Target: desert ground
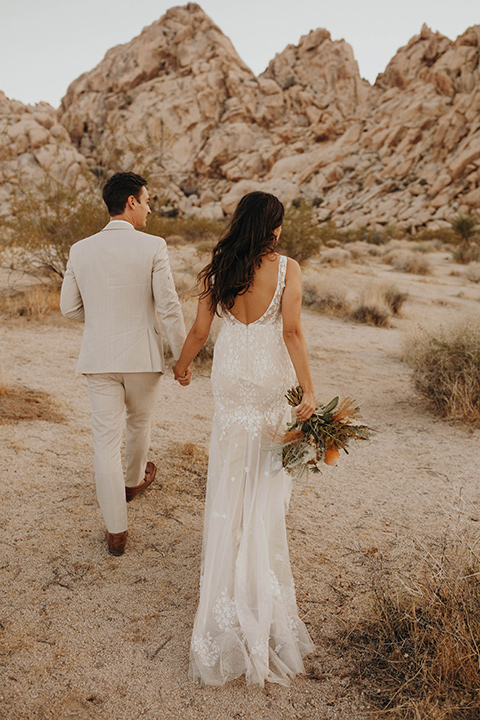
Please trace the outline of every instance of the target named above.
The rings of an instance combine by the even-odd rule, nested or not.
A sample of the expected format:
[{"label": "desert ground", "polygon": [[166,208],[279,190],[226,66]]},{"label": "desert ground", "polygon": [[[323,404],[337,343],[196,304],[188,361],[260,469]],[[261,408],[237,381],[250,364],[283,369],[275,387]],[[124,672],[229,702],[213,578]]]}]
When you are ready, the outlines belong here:
[{"label": "desert ground", "polygon": [[[189,640],[198,596],[202,522],[212,405],[208,363],[196,368],[191,386],[183,389],[166,373],[153,423],[150,459],[160,468],[152,488],[129,504],[129,539],[125,555],[115,558],[106,551],[103,522],[95,499],[88,396],[84,379],[74,372],[83,327],[52,312],[42,318],[4,312],[0,326],[0,382],[37,393],[39,405],[48,397],[52,404],[47,419],[24,421],[2,420],[0,465],[2,496],[0,548],[0,717],[6,720],[135,720],[142,717],[152,720],[284,720],[358,720],[369,717],[372,708],[344,639],[356,622],[371,612],[371,578],[379,563],[407,566],[424,547],[426,553],[445,535],[479,538],[480,526],[478,467],[480,430],[438,418],[413,387],[410,367],[402,360],[403,339],[412,329],[454,322],[479,313],[480,286],[466,277],[464,268],[452,262],[449,252],[438,249],[425,254],[431,267],[431,274],[404,273],[364,250],[334,265],[317,261],[304,271],[351,294],[371,284],[392,283],[408,294],[400,315],[391,318],[389,327],[377,327],[305,309],[303,319],[318,401],[329,401],[334,395],[349,396],[361,403],[363,421],[377,430],[371,441],[354,445],[337,466],[294,485],[287,525],[299,609],[315,643],[317,652],[306,658],[305,673],[288,686],[247,687],[241,678],[220,688],[195,686],[187,680]],[[199,261],[193,247],[176,245],[169,251],[179,287],[185,289],[191,271]],[[4,289],[14,280],[20,289],[23,279],[4,274],[1,278]],[[185,317],[192,320],[192,300]]]}]

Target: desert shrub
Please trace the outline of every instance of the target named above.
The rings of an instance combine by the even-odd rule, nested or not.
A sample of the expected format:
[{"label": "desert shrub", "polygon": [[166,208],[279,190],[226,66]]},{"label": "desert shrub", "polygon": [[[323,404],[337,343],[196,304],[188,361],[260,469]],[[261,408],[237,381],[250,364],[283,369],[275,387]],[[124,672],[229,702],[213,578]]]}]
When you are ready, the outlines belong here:
[{"label": "desert shrub", "polygon": [[442,243],[438,240],[425,240],[410,244],[410,249],[415,252],[425,253],[429,253],[441,250],[442,248]]},{"label": "desert shrub", "polygon": [[452,259],[456,262],[460,264],[468,264],[472,262],[480,261],[480,248],[475,245],[466,245],[462,244],[452,250]]},{"label": "desert shrub", "polygon": [[322,250],[320,258],[320,262],[323,264],[327,264],[333,267],[339,267],[347,264],[351,261],[352,257],[350,252],[339,247],[333,247]]},{"label": "desert shrub", "polygon": [[354,230],[347,230],[342,232],[343,241],[347,243],[359,242],[363,242],[374,245],[379,246],[383,245],[389,242],[393,237],[397,237],[399,233],[393,225],[387,225],[384,229],[371,228],[365,225]]},{"label": "desert shrub", "polygon": [[388,327],[390,323],[391,311],[384,294],[380,288],[373,286],[364,290],[356,301],[352,306],[350,312],[350,317],[353,321],[381,327]]},{"label": "desert shrub", "polygon": [[464,274],[466,278],[470,281],[474,283],[480,283],[480,262],[470,262],[467,267]]},{"label": "desert shrub", "polygon": [[38,188],[32,189],[19,188],[12,202],[10,216],[1,218],[0,227],[4,239],[3,244],[4,251],[2,263],[12,268],[39,277],[60,282],[64,275],[71,245],[78,240],[99,231],[108,221],[108,214],[97,189],[79,194],[75,191],[50,178],[46,178]]},{"label": "desert shrub", "polygon": [[405,344],[404,359],[413,367],[413,378],[415,386],[420,393],[430,400],[436,412],[445,418],[480,425],[480,319],[469,319],[459,324],[431,331],[419,330],[408,337]]},{"label": "desert shrub", "polygon": [[393,315],[400,315],[402,307],[404,303],[408,297],[408,293],[401,291],[397,286],[392,284],[393,285],[384,286],[382,289],[382,293],[385,300]]},{"label": "desert shrub", "polygon": [[480,259],[480,249],[479,245],[480,235],[478,231],[478,226],[479,222],[477,217],[470,214],[464,214],[458,213],[450,222],[453,233],[455,238],[459,244],[452,253],[453,259],[457,262],[464,264]]},{"label": "desert shrub", "polygon": [[421,254],[411,251],[399,249],[397,250],[393,250],[384,257],[385,262],[392,265],[395,270],[408,273],[423,275],[430,274],[430,266],[428,260]]},{"label": "desert shrub", "polygon": [[455,233],[451,227],[446,226],[435,229],[425,229],[421,230],[414,236],[414,240],[419,243],[431,243],[433,246],[438,248],[439,245],[452,243],[455,239]]},{"label": "desert shrub", "polygon": [[331,219],[320,224],[319,229],[320,238],[322,243],[327,246],[334,246],[345,241],[342,231],[337,228],[335,221]]},{"label": "desert shrub", "polygon": [[474,720],[480,716],[480,567],[477,555],[463,543],[448,542],[443,537],[435,548],[415,554],[416,570],[393,571],[379,561],[372,573],[372,608],[370,617],[357,623],[354,629],[348,633],[345,649],[353,653],[357,662],[359,682],[363,685],[368,698],[380,710],[374,715],[397,720]]},{"label": "desert shrub", "polygon": [[60,300],[60,285],[55,283],[50,285],[41,284],[32,286],[22,291],[12,291],[0,295],[0,313],[10,316],[22,316],[32,319],[40,319],[44,318],[52,313],[58,313]]},{"label": "desert shrub", "polygon": [[146,231],[151,234],[160,236],[166,238],[168,243],[171,237],[177,237],[176,243],[178,244],[178,237],[183,238],[185,242],[197,243],[198,242],[209,242],[213,245],[217,242],[226,226],[225,221],[202,218],[191,216],[186,216],[166,217],[152,213],[148,218]]},{"label": "desert shrub", "polygon": [[347,316],[349,307],[344,290],[334,280],[325,278],[318,273],[312,273],[304,275],[303,284],[303,304],[308,307],[323,314],[339,316]]},{"label": "desert shrub", "polygon": [[367,251],[370,256],[377,257],[383,256],[384,254],[383,250],[377,246],[374,245],[370,245]]},{"label": "desert shrub", "polygon": [[358,242],[354,242],[348,245],[348,252],[350,253],[352,260],[357,261],[363,261],[369,254],[370,249],[378,250],[376,246],[370,246],[366,243],[360,241]]},{"label": "desert shrub", "polygon": [[318,253],[321,245],[321,230],[319,224],[315,218],[312,206],[304,201],[289,206],[285,214],[282,232],[279,242],[279,251],[295,259],[299,262],[303,262]]}]

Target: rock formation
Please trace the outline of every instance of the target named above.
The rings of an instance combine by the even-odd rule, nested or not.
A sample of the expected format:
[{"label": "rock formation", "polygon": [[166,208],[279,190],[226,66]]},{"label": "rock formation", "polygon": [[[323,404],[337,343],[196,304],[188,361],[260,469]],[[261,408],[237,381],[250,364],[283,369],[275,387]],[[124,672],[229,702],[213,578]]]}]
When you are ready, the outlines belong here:
[{"label": "rock formation", "polygon": [[[166,198],[184,213],[215,218],[230,212],[243,193],[259,188],[276,193],[286,204],[301,196],[314,202],[319,220],[333,219],[342,227],[398,225],[412,229],[440,226],[457,211],[469,212],[480,204],[480,25],[470,28],[454,42],[424,26],[421,33],[400,49],[373,86],[361,78],[351,47],[343,41],[332,41],[327,30],[314,30],[276,56],[259,78],[244,64],[228,39],[196,3],[172,9],[126,45],[113,47],[95,69],[72,82],[57,114],[44,103],[30,109],[0,96],[0,121],[8,126],[1,164],[10,171],[12,184],[16,173],[30,171],[33,182],[37,164],[68,184],[79,183],[84,167],[101,177],[123,168],[146,173],[153,194]],[[0,199],[6,201],[11,188],[5,184]]]},{"label": "rock formation", "polygon": [[72,143],[68,133],[63,125],[58,122],[56,111],[46,103],[40,103],[33,107],[9,99],[0,91],[0,171],[1,175],[0,192],[0,215],[8,212],[11,196],[14,189],[30,190],[44,181],[46,175],[71,187],[81,189],[84,183],[82,175],[86,168],[86,161]]}]

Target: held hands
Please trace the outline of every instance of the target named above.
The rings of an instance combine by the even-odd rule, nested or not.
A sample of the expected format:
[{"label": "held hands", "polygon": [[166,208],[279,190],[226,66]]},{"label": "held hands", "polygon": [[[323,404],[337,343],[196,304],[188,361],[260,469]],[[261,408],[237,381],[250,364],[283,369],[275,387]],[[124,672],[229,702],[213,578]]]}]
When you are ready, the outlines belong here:
[{"label": "held hands", "polygon": [[313,391],[304,391],[302,400],[298,406],[296,406],[295,410],[297,417],[298,421],[305,421],[309,419],[313,413],[315,409],[315,399]]},{"label": "held hands", "polygon": [[179,382],[183,386],[187,386],[191,383],[192,372],[189,366],[183,373],[178,373],[177,368],[177,364],[172,367],[174,375],[174,379]]}]

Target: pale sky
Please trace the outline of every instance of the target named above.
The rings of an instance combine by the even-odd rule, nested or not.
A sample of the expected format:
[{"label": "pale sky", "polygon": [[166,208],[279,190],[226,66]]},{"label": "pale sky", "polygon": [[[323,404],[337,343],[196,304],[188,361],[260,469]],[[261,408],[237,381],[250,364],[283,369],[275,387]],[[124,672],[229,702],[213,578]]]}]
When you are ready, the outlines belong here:
[{"label": "pale sky", "polygon": [[[423,23],[454,40],[471,25],[480,24],[480,0],[204,0],[198,3],[229,38],[246,64],[257,74],[263,71],[274,56],[289,44],[297,44],[301,36],[318,27],[329,29],[333,40],[344,39],[352,46],[362,75],[372,83],[398,49],[419,33]],[[9,97],[33,104],[44,99],[57,108],[71,81],[97,65],[111,47],[128,42],[154,21],[177,3],[166,0],[0,0],[0,89]]]}]

